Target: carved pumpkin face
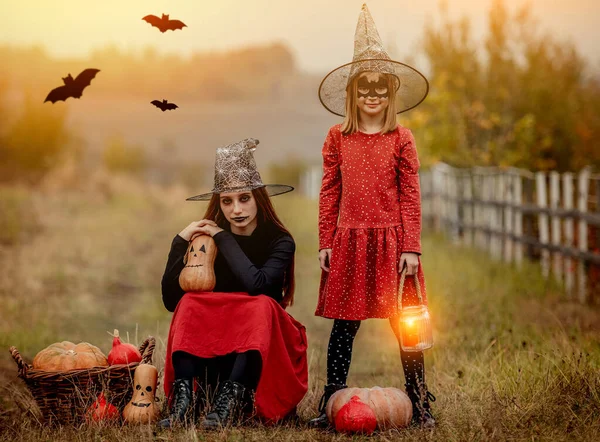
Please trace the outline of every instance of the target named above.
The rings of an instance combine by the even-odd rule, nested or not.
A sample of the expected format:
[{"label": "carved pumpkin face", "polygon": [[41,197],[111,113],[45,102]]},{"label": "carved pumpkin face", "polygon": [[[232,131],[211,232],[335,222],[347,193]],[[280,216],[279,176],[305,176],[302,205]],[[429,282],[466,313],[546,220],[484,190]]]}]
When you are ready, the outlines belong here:
[{"label": "carved pumpkin face", "polygon": [[[185,267],[188,268],[202,267],[207,265],[207,255],[206,244],[204,244],[204,241],[197,240],[200,236],[191,242],[186,255],[186,263]],[[196,242],[196,247],[194,247],[194,242]]]},{"label": "carved pumpkin face", "polygon": [[180,274],[179,281],[181,288],[187,292],[208,292],[212,290],[216,284],[216,280],[214,272],[214,263],[217,253],[217,247],[212,237],[208,235],[199,235],[192,239],[189,246],[184,260],[185,266]]},{"label": "carved pumpkin face", "polygon": [[133,396],[130,402],[125,408],[123,412],[123,416],[127,422],[147,423],[155,421],[158,417],[160,411],[155,401],[155,392],[157,381],[158,373],[156,368],[149,364],[141,364],[135,369],[134,380],[134,391]]},{"label": "carved pumpkin face", "polygon": [[138,384],[134,386],[137,400],[135,401],[132,400],[132,405],[135,406],[147,407],[153,402],[154,398],[154,390],[153,386],[149,384],[145,385]]}]

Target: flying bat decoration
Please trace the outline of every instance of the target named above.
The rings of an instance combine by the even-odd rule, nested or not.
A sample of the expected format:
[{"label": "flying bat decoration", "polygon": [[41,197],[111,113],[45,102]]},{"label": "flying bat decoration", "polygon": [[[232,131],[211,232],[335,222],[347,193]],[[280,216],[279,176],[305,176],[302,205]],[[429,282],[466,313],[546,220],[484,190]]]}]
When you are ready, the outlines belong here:
[{"label": "flying bat decoration", "polygon": [[162,110],[163,112],[167,110],[173,110],[178,108],[178,106],[177,105],[173,103],[169,103],[166,99],[163,99],[162,102],[159,100],[154,100],[150,103]]},{"label": "flying bat decoration", "polygon": [[57,101],[66,101],[67,98],[71,97],[79,99],[82,95],[84,89],[89,86],[92,80],[100,70],[96,69],[85,69],[74,79],[69,72],[67,77],[62,78],[64,85],[53,89],[48,95],[44,101],[45,102],[49,101],[53,103]]},{"label": "flying bat decoration", "polygon": [[183,27],[187,27],[182,21],[178,20],[170,20],[168,14],[162,14],[162,17],[160,18],[154,15],[148,15],[142,18],[143,20],[149,23],[153,26],[158,28],[162,33],[166,32],[168,30],[174,30],[183,29]]}]

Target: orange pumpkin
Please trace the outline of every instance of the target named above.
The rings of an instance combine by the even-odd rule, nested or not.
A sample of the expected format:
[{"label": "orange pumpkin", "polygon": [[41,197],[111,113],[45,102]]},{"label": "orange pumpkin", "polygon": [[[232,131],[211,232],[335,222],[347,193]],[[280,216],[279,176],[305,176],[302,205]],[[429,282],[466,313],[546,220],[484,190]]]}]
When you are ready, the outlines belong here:
[{"label": "orange pumpkin", "polygon": [[147,364],[141,364],[135,369],[134,378],[134,391],[132,399],[123,411],[123,416],[126,422],[147,424],[156,421],[161,411],[155,401],[155,396],[158,373],[157,369],[153,365]]},{"label": "orange pumpkin", "polygon": [[337,413],[355,396],[370,407],[375,414],[378,428],[383,431],[394,428],[403,428],[410,424],[412,417],[412,404],[409,398],[404,391],[396,388],[388,388],[375,387],[371,388],[346,388],[338,391],[333,394],[327,403],[326,409],[326,413],[330,422],[335,426]]},{"label": "orange pumpkin", "polygon": [[216,284],[216,279],[214,271],[214,263],[217,253],[217,247],[212,237],[208,235],[199,235],[192,239],[189,246],[184,260],[185,266],[181,272],[179,278],[179,283],[182,289],[187,292],[207,292],[212,291]]},{"label": "orange pumpkin", "polygon": [[106,356],[95,346],[85,342],[77,344],[67,341],[52,344],[37,354],[33,361],[33,368],[48,371],[63,371],[75,369],[82,369],[94,367],[101,367],[108,366],[108,362]]}]

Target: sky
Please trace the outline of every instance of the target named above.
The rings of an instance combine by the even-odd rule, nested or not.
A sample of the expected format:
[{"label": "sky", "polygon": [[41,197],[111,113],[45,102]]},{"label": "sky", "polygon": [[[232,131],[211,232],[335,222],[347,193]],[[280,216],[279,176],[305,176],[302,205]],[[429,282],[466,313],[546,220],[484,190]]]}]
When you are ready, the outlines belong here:
[{"label": "sky", "polygon": [[[186,54],[196,51],[223,50],[276,41],[285,43],[293,50],[300,68],[308,72],[321,73],[351,60],[356,22],[363,0],[109,0],[94,2],[77,0],[2,0],[5,19],[0,30],[0,44],[43,45],[51,55],[63,57],[84,56],[92,50],[112,44],[127,51],[153,46],[162,52],[178,52]],[[594,66],[600,66],[600,0],[528,0],[541,28],[560,39],[570,39]],[[368,4],[385,45],[394,45],[399,56],[414,55],[426,21],[439,19],[439,0],[369,0]],[[466,15],[471,18],[474,36],[481,37],[486,26],[488,10],[492,0],[447,0],[449,16],[456,18]],[[163,34],[141,19],[144,15],[166,13],[185,22],[188,27],[183,30]],[[510,11],[523,4],[524,0],[504,0]]]}]

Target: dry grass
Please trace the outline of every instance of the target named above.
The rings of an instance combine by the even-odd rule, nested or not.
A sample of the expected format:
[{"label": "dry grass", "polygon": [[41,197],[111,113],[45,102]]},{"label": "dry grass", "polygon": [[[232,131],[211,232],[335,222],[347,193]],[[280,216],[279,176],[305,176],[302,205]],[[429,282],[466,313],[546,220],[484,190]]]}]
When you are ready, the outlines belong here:
[{"label": "dry grass", "polygon": [[[139,183],[98,173],[86,180],[78,192],[67,190],[12,196],[11,201],[25,197],[38,232],[0,246],[0,345],[0,441],[18,441],[251,440],[346,440],[345,436],[288,426],[266,427],[254,425],[212,434],[188,430],[155,433],[152,427],[93,427],[50,429],[40,427],[30,394],[16,377],[16,368],[6,349],[14,344],[29,361],[43,346],[60,339],[89,341],[108,351],[111,339],[105,332],[117,328],[134,343],[150,333],[159,339],[153,362],[162,369],[170,315],[161,305],[159,282],[172,236],[202,213],[204,206],[183,202],[189,191],[182,188],[163,189],[144,187]],[[423,236],[423,259],[435,329],[436,346],[426,355],[428,384],[438,399],[433,408],[439,424],[433,432],[409,430],[379,434],[378,440],[502,441],[509,440],[600,440],[600,345],[600,312],[565,300],[556,287],[542,279],[535,264],[519,270],[491,260],[483,253],[454,246],[434,234]],[[325,378],[325,347],[332,322],[313,316],[317,295],[318,277],[315,204],[292,195],[274,201],[298,243],[297,303],[290,311],[309,331],[310,389],[298,410],[303,421],[313,416]],[[364,386],[401,386],[403,382],[397,346],[386,321],[366,321],[357,337],[349,384]],[[4,188],[0,196],[13,191]]]}]

